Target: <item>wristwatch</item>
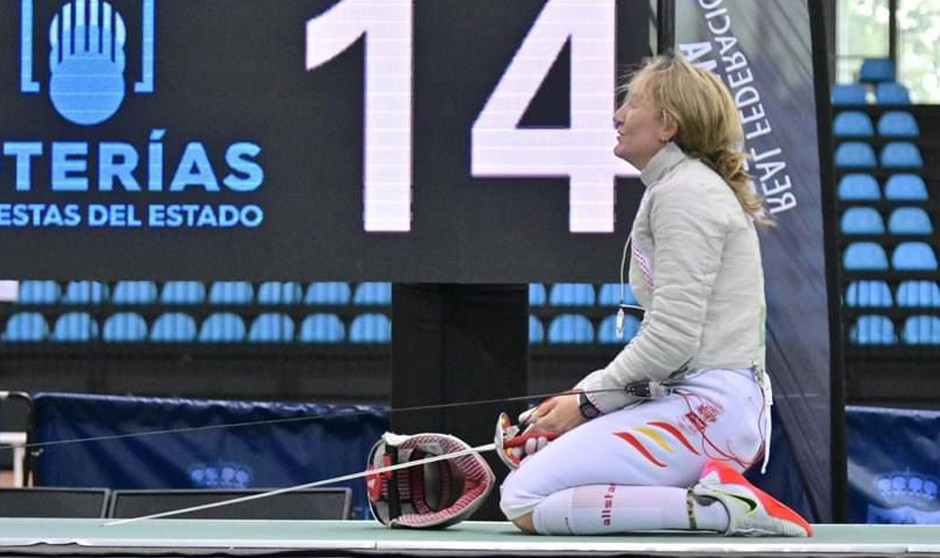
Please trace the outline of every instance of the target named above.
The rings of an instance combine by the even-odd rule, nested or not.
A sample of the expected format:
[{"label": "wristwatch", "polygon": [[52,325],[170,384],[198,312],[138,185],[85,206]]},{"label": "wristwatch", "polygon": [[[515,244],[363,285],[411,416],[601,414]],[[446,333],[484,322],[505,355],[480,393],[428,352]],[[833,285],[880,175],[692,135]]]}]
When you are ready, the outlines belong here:
[{"label": "wristwatch", "polygon": [[601,411],[590,401],[584,392],[579,392],[578,397],[579,409],[581,414],[585,419],[590,420],[595,418],[601,415]]}]

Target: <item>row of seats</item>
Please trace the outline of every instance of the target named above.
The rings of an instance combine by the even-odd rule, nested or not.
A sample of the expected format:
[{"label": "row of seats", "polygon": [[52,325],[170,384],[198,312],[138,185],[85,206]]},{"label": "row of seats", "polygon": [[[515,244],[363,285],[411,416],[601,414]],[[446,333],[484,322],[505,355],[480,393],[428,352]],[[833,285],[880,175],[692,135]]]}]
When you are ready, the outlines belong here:
[{"label": "row of seats", "polygon": [[[926,210],[919,207],[900,207],[891,211],[888,220],[887,230],[890,234],[901,235],[933,235],[933,228],[931,220]],[[852,235],[885,234],[886,229],[884,220],[878,210],[872,207],[851,207],[844,212],[840,221],[840,230],[845,235]]]},{"label": "row of seats", "polygon": [[870,144],[858,141],[846,141],[839,145],[835,153],[835,164],[837,168],[852,169],[874,168],[880,166],[884,168],[923,168],[923,160],[918,146],[911,142],[901,141],[889,142],[882,147],[879,158]]},{"label": "row of seats", "polygon": [[324,313],[310,314],[302,320],[299,332],[295,336],[295,324],[291,317],[281,313],[263,313],[255,317],[247,328],[242,317],[232,313],[217,313],[209,315],[198,327],[195,318],[187,314],[176,312],[163,313],[150,324],[140,315],[132,312],[121,312],[105,317],[99,333],[99,324],[90,314],[83,312],[67,312],[57,317],[51,330],[43,315],[36,312],[20,312],[10,316],[1,338],[8,343],[52,341],[70,343],[100,340],[113,343],[195,343],[288,343],[292,342],[309,343],[386,343],[390,341],[391,325],[389,318],[385,314],[368,313],[357,316],[350,323],[348,329],[338,316]]},{"label": "row of seats", "polygon": [[[863,111],[841,111],[836,117],[833,123],[833,136],[838,137],[867,137],[874,136],[876,129],[870,116]],[[903,111],[887,111],[879,117],[877,127],[877,135],[884,137],[916,137],[920,135],[919,127],[914,117],[911,113]]]},{"label": "row of seats", "polygon": [[[891,81],[877,84],[874,88],[874,104],[884,106],[905,106],[911,104],[910,94],[906,87],[899,83]],[[832,106],[854,106],[871,104],[868,91],[863,84],[856,83],[852,84],[840,84],[833,87],[831,96]]]},{"label": "row of seats", "polygon": [[[899,341],[894,324],[888,317],[880,315],[863,315],[858,318],[851,328],[849,336],[851,343],[858,345],[896,345]],[[940,345],[940,317],[932,315],[918,315],[909,317],[904,320],[901,336],[901,341],[906,345]]]},{"label": "row of seats", "polygon": [[[838,187],[838,196],[841,201],[877,201],[882,199],[881,191],[878,181],[874,176],[864,173],[847,173],[840,179]],[[920,175],[905,173],[891,175],[887,180],[884,189],[884,199],[891,201],[928,201],[928,190],[924,180]]]},{"label": "row of seats", "polygon": [[560,314],[549,321],[547,331],[542,321],[534,315],[529,315],[529,344],[540,344],[546,342],[553,344],[625,344],[633,338],[639,329],[640,322],[635,316],[625,315],[623,337],[618,336],[616,330],[616,315],[607,316],[597,325],[596,330],[592,321],[583,315],[573,314]]},{"label": "row of seats", "polygon": [[[934,271],[938,269],[937,258],[931,246],[924,242],[907,241],[899,243],[893,250],[891,258],[891,268],[900,271]],[[845,270],[854,271],[880,271],[889,269],[888,259],[884,246],[874,242],[863,241],[850,243],[844,252],[843,265]]]},{"label": "row of seats", "polygon": [[[318,313],[305,317],[296,336],[293,320],[285,314],[265,313],[257,316],[247,329],[242,317],[231,313],[217,313],[209,315],[198,328],[195,318],[186,314],[173,312],[160,315],[150,326],[141,315],[131,312],[123,312],[107,316],[99,333],[98,323],[89,313],[69,312],[57,317],[51,332],[44,317],[35,311],[12,314],[7,323],[1,339],[8,343],[33,342],[90,342],[100,339],[112,343],[241,343],[287,343],[296,341],[302,343],[386,343],[390,341],[391,323],[385,314],[363,314],[353,319],[347,331],[341,319],[333,314]],[[540,318],[529,315],[529,342],[535,344],[547,342],[555,344],[627,343],[639,329],[639,320],[633,316],[625,316],[623,337],[616,336],[616,315],[605,317],[596,328],[589,318],[577,314],[562,314],[550,319],[547,331]]]},{"label": "row of seats", "polygon": [[905,308],[932,307],[940,307],[940,285],[934,280],[905,280],[900,282],[894,294],[887,281],[866,279],[850,282],[846,290],[844,302],[848,307],[891,307],[895,305]]},{"label": "row of seats", "polygon": [[[108,284],[94,281],[69,281],[63,293],[60,283],[53,281],[24,281],[20,283],[17,304],[86,304],[145,305],[150,304],[181,305],[214,304],[237,305],[257,304],[356,305],[389,305],[391,301],[391,283],[370,282],[360,283],[354,287],[344,282],[317,282],[309,284],[305,291],[298,282],[262,282],[255,295],[255,288],[251,283],[230,281],[212,283],[207,290],[204,283],[196,281],[170,281],[159,287],[154,281],[117,281],[112,290]],[[540,283],[534,283],[529,285],[529,303],[534,306],[549,304],[553,306],[616,306],[620,301],[620,283],[602,285],[597,289],[589,283],[557,283],[548,287]],[[637,304],[629,285],[624,285],[625,303]]]},{"label": "row of seats", "polygon": [[225,281],[210,283],[208,290],[204,283],[196,281],[168,281],[160,287],[154,281],[117,281],[111,290],[109,284],[95,281],[73,281],[68,283],[63,293],[61,286],[57,281],[22,281],[19,287],[18,304],[100,304],[104,303],[136,305],[156,304],[177,305],[217,304],[222,305],[244,305],[251,304],[274,305],[296,304],[319,305],[389,305],[391,301],[391,284],[386,282],[367,282],[356,284],[354,292],[351,284],[344,282],[320,282],[310,283],[305,290],[299,282],[266,282],[259,285],[256,292],[253,283],[242,281]]},{"label": "row of seats", "polygon": [[[602,284],[596,290],[594,284],[584,283],[558,283],[550,285],[548,289],[541,283],[531,283],[529,287],[529,306],[540,306],[547,305],[560,307],[571,306],[617,306],[621,301],[621,285],[617,283]],[[623,284],[623,302],[627,304],[639,305],[629,284]]]}]

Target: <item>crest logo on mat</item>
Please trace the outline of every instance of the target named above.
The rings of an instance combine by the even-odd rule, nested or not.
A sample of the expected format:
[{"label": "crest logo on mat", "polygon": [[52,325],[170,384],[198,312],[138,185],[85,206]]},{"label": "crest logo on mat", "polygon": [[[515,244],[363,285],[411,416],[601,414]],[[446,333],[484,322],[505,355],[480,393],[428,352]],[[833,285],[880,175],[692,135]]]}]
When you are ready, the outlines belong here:
[{"label": "crest logo on mat", "polygon": [[909,472],[896,472],[879,475],[874,479],[874,492],[885,507],[869,504],[867,522],[872,523],[911,524],[934,524],[940,522],[940,498],[938,498],[938,487],[940,483],[936,477],[908,471]]},{"label": "crest logo on mat", "polygon": [[245,464],[228,462],[211,465],[201,464],[195,464],[188,469],[188,478],[194,488],[238,489],[248,488],[252,485],[253,475],[252,469]]},{"label": "crest logo on mat", "polygon": [[875,486],[883,501],[888,504],[905,505],[912,505],[920,507],[935,507],[938,503],[938,479],[933,477],[913,472],[905,472],[903,473],[890,473],[877,476],[875,480]]}]

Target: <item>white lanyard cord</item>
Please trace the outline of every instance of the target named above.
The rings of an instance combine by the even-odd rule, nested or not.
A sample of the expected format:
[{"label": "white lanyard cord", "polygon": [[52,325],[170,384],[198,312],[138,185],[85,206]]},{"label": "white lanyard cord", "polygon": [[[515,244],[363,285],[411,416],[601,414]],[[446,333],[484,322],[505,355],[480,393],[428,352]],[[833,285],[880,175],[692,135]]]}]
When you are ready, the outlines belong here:
[{"label": "white lanyard cord", "polygon": [[759,387],[762,391],[764,402],[764,407],[761,420],[764,422],[764,437],[764,457],[761,469],[761,474],[765,474],[770,460],[772,424],[771,408],[773,404],[773,397],[771,381],[768,373],[764,369],[757,368],[757,379]]},{"label": "white lanyard cord", "polygon": [[625,309],[633,309],[641,311],[646,311],[641,306],[625,304],[625,275],[627,256],[632,240],[632,231],[626,241],[624,246],[620,270],[620,301],[616,321],[616,331],[618,338],[623,338],[624,331]]}]

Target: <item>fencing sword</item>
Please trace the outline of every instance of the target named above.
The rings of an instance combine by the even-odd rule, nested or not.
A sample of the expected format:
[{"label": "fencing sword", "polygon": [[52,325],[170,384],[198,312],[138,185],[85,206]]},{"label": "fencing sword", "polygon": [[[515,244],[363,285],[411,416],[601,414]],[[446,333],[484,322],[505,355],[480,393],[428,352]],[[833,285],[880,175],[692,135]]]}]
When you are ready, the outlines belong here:
[{"label": "fencing sword", "polygon": [[[0,445],[0,452],[20,448],[34,450],[66,445],[178,434],[183,434],[219,430],[324,420],[337,417],[350,417],[377,413],[376,409],[352,410],[344,409],[317,415],[306,415],[273,419],[227,423],[188,427],[171,428],[115,434],[17,444]],[[499,398],[477,400],[384,409],[388,415],[412,412],[448,409],[547,399],[571,393],[569,390],[555,392]],[[621,392],[622,388],[599,388],[584,391],[588,393]],[[357,404],[350,407],[359,407]]]},{"label": "fencing sword", "polygon": [[[550,439],[557,436],[544,432],[525,434],[512,438],[506,438],[510,435],[515,436],[516,430],[506,430],[509,419],[507,413],[503,412],[498,419],[493,443],[487,444],[408,462],[376,468],[369,468],[364,471],[278,489],[242,497],[132,518],[128,518],[104,523],[102,527],[108,527],[148,520],[168,517],[252,501],[300,490],[314,488],[361,478],[367,478],[389,472],[457,458],[471,454],[480,454],[496,450],[523,446],[531,435],[545,435]],[[518,464],[512,465],[502,453],[499,458],[513,470]]]},{"label": "fencing sword", "polygon": [[101,527],[108,527],[133,523],[141,521],[168,517],[246,502],[274,496],[294,491],[317,487],[381,474],[398,470],[456,458],[475,453],[479,454],[495,450],[496,442],[488,444],[399,464],[382,467],[299,485],[277,489],[270,491],[222,501],[132,518],[123,519],[104,523]]},{"label": "fencing sword", "polygon": [[[509,420],[508,416],[504,411],[498,419],[493,443],[487,444],[408,462],[376,468],[370,468],[364,471],[298,485],[276,489],[269,491],[242,497],[180,509],[161,512],[149,515],[106,522],[101,526],[106,527],[132,523],[145,520],[162,518],[231,505],[271,497],[289,492],[318,487],[361,478],[374,476],[403,469],[456,458],[471,454],[480,454],[499,449],[524,445],[528,436],[522,435],[515,439],[506,439],[508,432],[505,428],[505,423]],[[500,459],[511,468],[519,466],[510,464],[501,454]]]},{"label": "fencing sword", "polygon": [[[484,453],[498,449],[496,442],[489,444],[400,464],[377,468],[331,478],[227,500],[132,518],[122,519],[103,523],[101,527],[108,527],[148,520],[168,517],[231,505],[275,496],[286,493],[348,481],[426,464],[455,458],[474,453]],[[133,434],[124,434],[83,439],[55,441],[50,443],[28,444],[34,447],[130,437],[162,434],[179,433],[198,430],[274,423],[327,418],[329,414],[312,417],[294,417],[290,419],[276,419],[272,421],[260,421],[203,427],[173,429]],[[409,408],[389,409],[389,412],[413,411],[526,400],[543,399],[570,394],[571,391],[495,399],[422,406]],[[587,391],[590,393],[622,391],[618,388],[601,388]],[[344,413],[340,412],[334,415],[359,414],[363,412]]]}]

